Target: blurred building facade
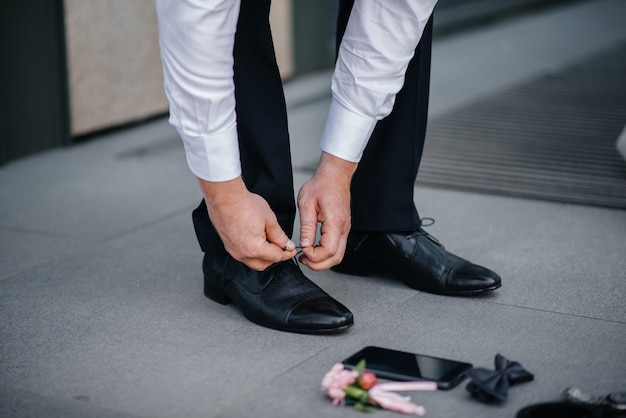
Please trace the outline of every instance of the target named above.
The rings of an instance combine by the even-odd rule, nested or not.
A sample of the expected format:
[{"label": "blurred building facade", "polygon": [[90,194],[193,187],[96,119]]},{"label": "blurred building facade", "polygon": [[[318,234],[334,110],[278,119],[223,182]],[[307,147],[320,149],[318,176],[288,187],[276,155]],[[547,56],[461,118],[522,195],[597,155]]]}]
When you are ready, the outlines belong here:
[{"label": "blurred building facade", "polygon": [[[167,113],[169,105],[164,95],[154,0],[105,0],[93,1],[71,0],[5,0],[0,8],[0,52],[4,58],[0,69],[3,85],[0,107],[0,164],[48,149],[70,144],[101,131],[123,126]],[[293,19],[296,0],[273,0],[271,18],[277,56],[282,76],[286,79],[294,75],[295,69],[293,50]]]}]

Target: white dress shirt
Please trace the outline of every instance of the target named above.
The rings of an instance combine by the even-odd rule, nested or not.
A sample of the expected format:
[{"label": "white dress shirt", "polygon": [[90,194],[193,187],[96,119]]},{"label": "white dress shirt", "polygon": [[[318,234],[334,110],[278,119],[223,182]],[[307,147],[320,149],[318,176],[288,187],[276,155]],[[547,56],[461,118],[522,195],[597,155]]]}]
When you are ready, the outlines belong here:
[{"label": "white dress shirt", "polygon": [[[184,143],[188,165],[197,177],[210,181],[224,181],[234,179],[241,174],[236,122],[233,71],[233,52],[234,38],[239,12],[240,0],[155,0],[157,12],[165,91],[170,104],[170,123],[176,128]],[[391,112],[396,95],[403,85],[405,72],[437,0],[356,0],[340,48],[332,80],[332,101],[320,145],[323,151],[352,162],[359,161],[376,123]]]}]

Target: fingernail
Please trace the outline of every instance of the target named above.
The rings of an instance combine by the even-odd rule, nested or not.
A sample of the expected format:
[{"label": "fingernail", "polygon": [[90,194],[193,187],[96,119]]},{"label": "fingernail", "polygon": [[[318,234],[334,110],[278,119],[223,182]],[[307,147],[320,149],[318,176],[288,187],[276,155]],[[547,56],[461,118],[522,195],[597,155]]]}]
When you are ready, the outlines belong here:
[{"label": "fingernail", "polygon": [[285,251],[290,251],[294,250],[296,246],[294,242],[290,240],[289,240],[286,245],[283,249]]},{"label": "fingernail", "polygon": [[301,246],[303,247],[307,247],[311,245],[311,243],[310,239],[306,238],[305,238],[301,240]]}]

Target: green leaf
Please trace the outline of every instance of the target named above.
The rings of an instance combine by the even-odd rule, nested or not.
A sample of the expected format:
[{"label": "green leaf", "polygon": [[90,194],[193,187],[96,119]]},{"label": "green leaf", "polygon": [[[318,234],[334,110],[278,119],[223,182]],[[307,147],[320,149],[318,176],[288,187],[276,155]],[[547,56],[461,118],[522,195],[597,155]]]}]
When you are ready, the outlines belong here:
[{"label": "green leaf", "polygon": [[353,370],[357,371],[359,376],[359,379],[366,367],[366,363],[365,359],[363,359],[359,361],[359,362],[354,368]]},{"label": "green leaf", "polygon": [[354,408],[358,410],[358,411],[370,413],[375,411],[375,407],[374,409],[372,406],[365,404],[361,402],[359,402],[354,405]]},{"label": "green leaf", "polygon": [[367,400],[368,396],[368,392],[358,387],[353,385],[348,385],[344,390],[347,396],[362,401]]}]

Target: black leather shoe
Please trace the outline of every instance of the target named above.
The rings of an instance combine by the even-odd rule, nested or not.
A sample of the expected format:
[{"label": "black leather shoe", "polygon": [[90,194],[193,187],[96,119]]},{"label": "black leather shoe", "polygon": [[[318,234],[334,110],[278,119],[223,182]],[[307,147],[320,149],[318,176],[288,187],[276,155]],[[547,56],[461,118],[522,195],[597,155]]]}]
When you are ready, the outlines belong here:
[{"label": "black leather shoe", "polygon": [[235,303],[247,319],[262,326],[290,332],[313,334],[338,333],[345,330],[353,324],[353,315],[346,307],[331,297],[304,275],[295,261],[291,260],[275,264],[262,272],[252,270],[228,255],[214,254],[205,254],[203,263],[204,279],[204,293],[208,298],[222,304]]},{"label": "black leather shoe", "polygon": [[446,251],[438,241],[420,228],[416,231],[408,233],[390,233],[382,232],[350,233],[344,258],[341,264],[332,268],[337,272],[358,275],[367,275],[377,270],[384,270],[389,272],[412,288],[436,294],[451,295],[471,295],[493,290],[501,287],[501,278],[494,272],[484,267],[479,266]]}]

